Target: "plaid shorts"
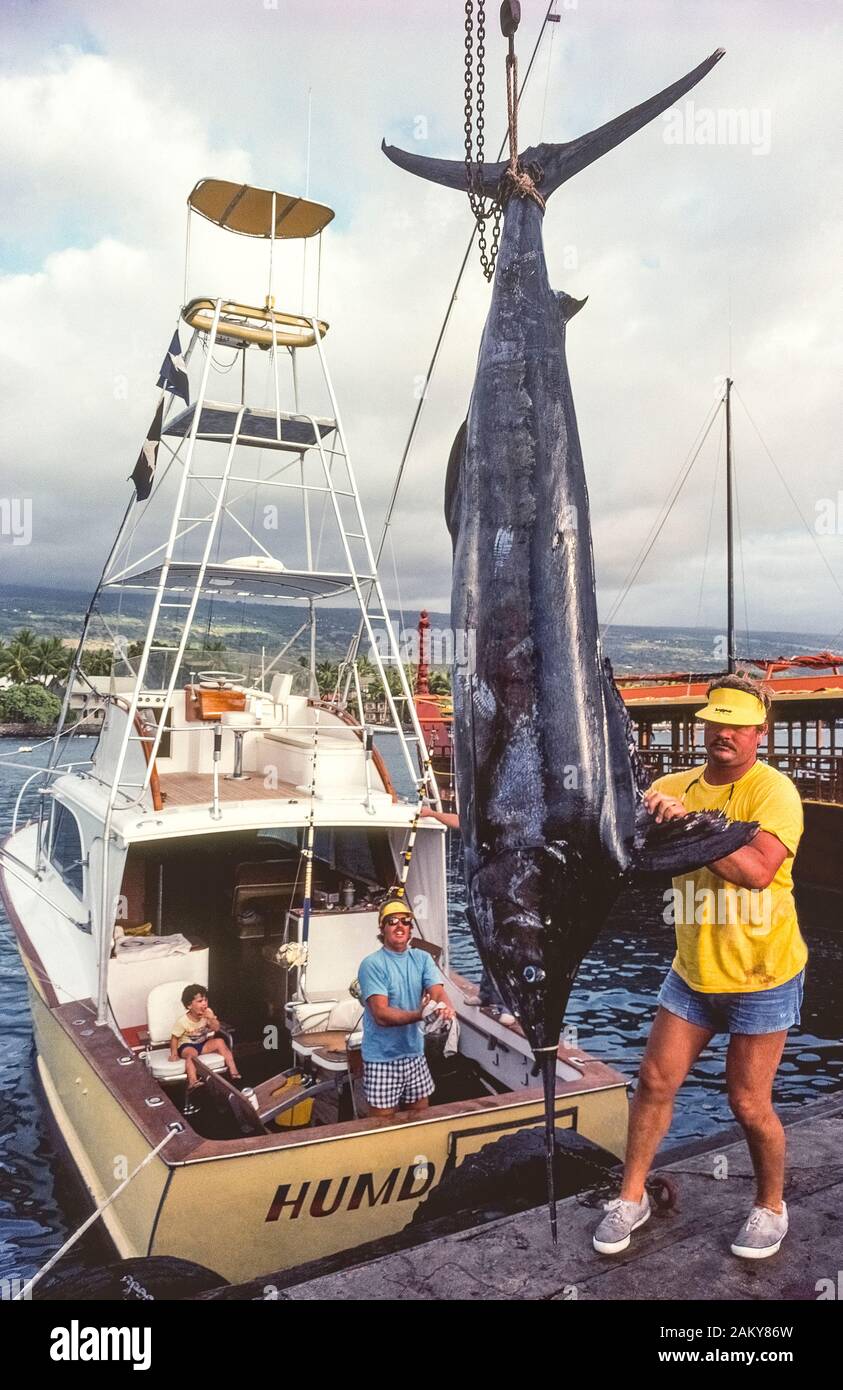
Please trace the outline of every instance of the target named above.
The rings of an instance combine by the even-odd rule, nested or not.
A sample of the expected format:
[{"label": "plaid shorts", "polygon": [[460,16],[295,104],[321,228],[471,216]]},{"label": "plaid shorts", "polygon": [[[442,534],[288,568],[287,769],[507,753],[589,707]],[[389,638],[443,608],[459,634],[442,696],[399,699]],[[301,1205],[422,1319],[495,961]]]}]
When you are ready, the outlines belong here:
[{"label": "plaid shorts", "polygon": [[364,1062],[364,1090],[367,1102],[378,1109],[395,1109],[402,1100],[412,1103],[430,1095],[436,1087],[424,1056],[416,1055],[393,1059],[386,1062]]}]

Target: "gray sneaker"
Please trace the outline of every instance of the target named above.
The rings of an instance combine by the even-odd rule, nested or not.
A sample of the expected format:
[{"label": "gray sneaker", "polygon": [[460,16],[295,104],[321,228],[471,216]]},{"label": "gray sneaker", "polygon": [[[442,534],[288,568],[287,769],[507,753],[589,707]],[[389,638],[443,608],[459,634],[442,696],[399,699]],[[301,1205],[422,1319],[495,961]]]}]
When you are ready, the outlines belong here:
[{"label": "gray sneaker", "polygon": [[778,1251],[788,1230],[788,1219],[786,1205],[783,1201],[781,1214],[764,1207],[755,1205],[731,1247],[732,1254],[747,1259],[763,1259],[773,1255]]},{"label": "gray sneaker", "polygon": [[640,1202],[616,1198],[604,1205],[606,1214],[594,1232],[593,1243],[595,1250],[602,1254],[619,1254],[629,1246],[631,1233],[649,1220],[651,1213],[650,1199],[646,1192]]}]

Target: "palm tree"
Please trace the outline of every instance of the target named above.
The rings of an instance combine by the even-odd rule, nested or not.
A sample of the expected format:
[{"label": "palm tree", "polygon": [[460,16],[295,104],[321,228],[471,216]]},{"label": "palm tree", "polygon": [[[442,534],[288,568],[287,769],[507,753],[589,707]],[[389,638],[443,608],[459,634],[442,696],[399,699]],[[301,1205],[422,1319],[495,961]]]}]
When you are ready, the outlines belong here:
[{"label": "palm tree", "polygon": [[113,653],[109,647],[99,647],[89,649],[82,654],[80,665],[82,671],[88,676],[107,676],[111,674],[113,663]]},{"label": "palm tree", "polygon": [[70,669],[71,655],[59,637],[46,637],[35,641],[33,648],[33,674],[48,686],[57,678],[66,679]]},{"label": "palm tree", "polygon": [[338,672],[338,663],[324,661],[317,664],[316,669],[316,675],[319,691],[322,696],[333,694],[336,687]]},{"label": "palm tree", "polygon": [[9,643],[0,653],[0,675],[7,676],[14,684],[26,684],[34,678],[37,666],[37,657],[35,652],[36,638],[33,631],[25,628],[20,630],[13,635]]}]

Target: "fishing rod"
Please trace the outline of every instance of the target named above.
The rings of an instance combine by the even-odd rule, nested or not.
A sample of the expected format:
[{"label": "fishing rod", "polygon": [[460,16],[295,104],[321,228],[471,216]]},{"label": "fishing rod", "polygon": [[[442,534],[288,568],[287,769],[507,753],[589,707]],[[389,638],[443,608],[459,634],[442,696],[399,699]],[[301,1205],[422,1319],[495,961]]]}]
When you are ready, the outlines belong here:
[{"label": "fishing rod", "polygon": [[418,788],[418,800],[402,854],[398,882],[391,891],[391,896],[407,899],[406,887],[414,848],[424,805],[427,780],[432,770],[432,762],[425,746],[422,758],[422,768]]},{"label": "fishing rod", "polygon": [[314,706],[315,719],[312,756],[312,766],[310,792],[310,805],[304,854],[305,866],[305,876],[302,921],[302,944],[306,947],[308,942],[312,905],[312,883],[315,830],[315,807],[319,716],[318,706]]}]

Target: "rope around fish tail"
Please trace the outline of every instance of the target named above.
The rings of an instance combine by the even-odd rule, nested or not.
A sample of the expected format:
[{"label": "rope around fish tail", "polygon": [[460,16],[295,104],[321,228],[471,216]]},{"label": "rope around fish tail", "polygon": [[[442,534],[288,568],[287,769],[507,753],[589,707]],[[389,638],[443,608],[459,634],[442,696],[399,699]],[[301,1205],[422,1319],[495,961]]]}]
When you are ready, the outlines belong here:
[{"label": "rope around fish tail", "polygon": [[312,769],[310,791],[310,806],[304,855],[305,863],[305,874],[302,925],[302,944],[308,943],[311,912],[313,853],[315,833],[315,806],[319,708],[314,706],[315,719],[312,758]]},{"label": "rope around fish tail", "polygon": [[554,1162],[556,1137],[555,1126],[556,1070],[557,1050],[556,1046],[534,1049],[534,1054],[541,1067],[544,1093],[545,1119],[545,1145],[547,1196],[552,1242],[554,1246],[558,1244],[557,1211],[555,1185]]}]

